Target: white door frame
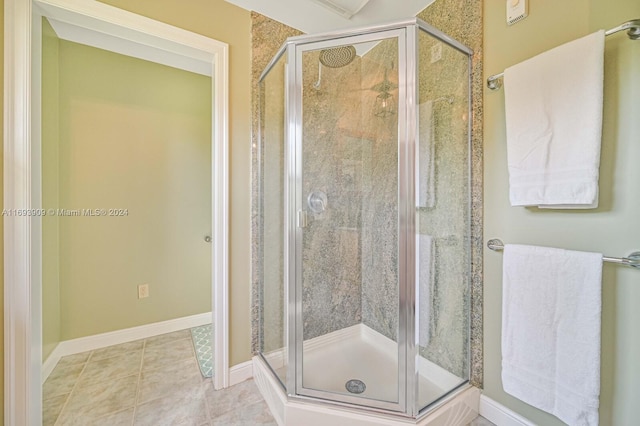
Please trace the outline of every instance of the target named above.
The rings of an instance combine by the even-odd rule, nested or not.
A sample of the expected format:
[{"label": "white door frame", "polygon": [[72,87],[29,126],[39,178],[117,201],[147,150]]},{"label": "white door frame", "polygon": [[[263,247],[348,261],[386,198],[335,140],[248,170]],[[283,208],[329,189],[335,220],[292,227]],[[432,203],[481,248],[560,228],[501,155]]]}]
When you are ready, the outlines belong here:
[{"label": "white door frame", "polygon": [[[56,21],[91,45],[212,76],[212,221],[213,227],[212,268],[214,339],[214,385],[216,389],[227,387],[229,382],[228,349],[228,44],[91,0],[5,0],[4,111],[4,209],[30,211],[41,207],[40,179],[40,55],[39,24],[42,15]],[[41,425],[41,403],[42,389],[40,370],[42,366],[41,344],[41,219],[21,216],[4,216],[4,388],[4,422],[8,425]]]}]

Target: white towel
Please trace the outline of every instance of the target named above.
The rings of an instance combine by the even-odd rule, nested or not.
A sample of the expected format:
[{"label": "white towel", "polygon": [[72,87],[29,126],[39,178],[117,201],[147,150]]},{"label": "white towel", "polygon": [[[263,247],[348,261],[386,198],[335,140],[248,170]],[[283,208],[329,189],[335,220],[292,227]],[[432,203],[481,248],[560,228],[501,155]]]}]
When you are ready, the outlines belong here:
[{"label": "white towel", "polygon": [[505,245],[503,263],[502,370],[502,383],[506,392],[533,406],[553,414],[569,425],[598,426],[598,416],[600,381],[600,346],[602,254],[571,251],[551,248],[517,245]]},{"label": "white towel", "polygon": [[427,101],[419,105],[419,123],[418,154],[416,158],[416,180],[416,198],[418,207],[422,207],[431,208],[435,207],[435,167],[434,163],[435,151],[435,146],[433,138],[433,132],[434,128],[433,121],[433,101]]},{"label": "white towel", "polygon": [[551,208],[595,208],[598,204],[598,184],[602,125],[604,30],[592,34],[550,50],[505,70],[504,78],[507,143],[511,206],[537,206]]},{"label": "white towel", "polygon": [[427,347],[430,339],[431,315],[431,288],[433,277],[433,239],[430,235],[420,234],[416,234],[416,299],[418,302],[418,308],[416,314],[417,331],[416,329],[418,345],[422,347]]}]

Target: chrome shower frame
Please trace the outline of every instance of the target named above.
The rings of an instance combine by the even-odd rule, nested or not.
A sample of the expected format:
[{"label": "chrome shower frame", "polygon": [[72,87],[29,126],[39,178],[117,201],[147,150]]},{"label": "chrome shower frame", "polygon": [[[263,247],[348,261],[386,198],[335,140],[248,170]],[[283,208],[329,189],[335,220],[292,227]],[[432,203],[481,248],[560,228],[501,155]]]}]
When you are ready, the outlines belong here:
[{"label": "chrome shower frame", "polygon": [[[417,131],[418,67],[418,33],[422,31],[467,55],[469,83],[467,147],[471,153],[471,95],[471,62],[472,50],[417,17],[387,24],[314,35],[306,35],[288,38],[259,77],[261,83],[279,60],[286,54],[285,87],[284,214],[284,283],[286,306],[286,355],[288,359],[286,383],[281,383],[276,373],[272,370],[273,375],[283,386],[289,398],[352,408],[364,408],[369,411],[404,417],[420,418],[446,401],[455,393],[470,386],[468,380],[426,408],[417,406],[417,398],[419,373],[417,365],[418,355],[416,326],[415,255],[415,157],[418,135]],[[302,193],[302,52],[334,47],[347,43],[351,45],[382,40],[397,37],[399,54],[398,73],[398,244],[398,270],[399,282],[398,313],[398,402],[396,403],[304,388],[302,381],[303,330],[302,325],[302,229],[299,225],[300,218],[298,212],[303,211],[306,200]],[[471,197],[469,188],[467,207],[471,218]],[[472,179],[470,154],[468,161],[469,179]],[[467,240],[465,248],[471,253],[471,242]],[[260,353],[263,360],[269,365],[267,359]],[[469,261],[468,269],[470,278],[471,265]]]}]

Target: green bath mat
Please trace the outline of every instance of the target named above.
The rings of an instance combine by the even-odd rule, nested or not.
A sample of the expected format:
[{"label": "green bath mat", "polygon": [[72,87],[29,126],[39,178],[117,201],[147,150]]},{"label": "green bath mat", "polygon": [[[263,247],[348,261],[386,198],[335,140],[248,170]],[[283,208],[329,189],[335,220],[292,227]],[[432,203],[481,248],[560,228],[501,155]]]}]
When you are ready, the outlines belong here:
[{"label": "green bath mat", "polygon": [[212,336],[212,324],[191,328],[191,333],[197,359],[203,377],[208,378],[213,377],[213,359]]}]

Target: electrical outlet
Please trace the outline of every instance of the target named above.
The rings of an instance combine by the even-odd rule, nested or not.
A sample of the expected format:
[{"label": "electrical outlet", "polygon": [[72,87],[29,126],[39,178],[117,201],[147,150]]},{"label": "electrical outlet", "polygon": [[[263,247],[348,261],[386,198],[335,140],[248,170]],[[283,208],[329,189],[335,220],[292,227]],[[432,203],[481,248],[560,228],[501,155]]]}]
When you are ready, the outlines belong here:
[{"label": "electrical outlet", "polygon": [[138,286],[138,298],[140,299],[149,297],[149,284],[142,284]]},{"label": "electrical outlet", "polygon": [[438,42],[438,43],[431,47],[431,63],[434,63],[442,59],[442,43]]}]

